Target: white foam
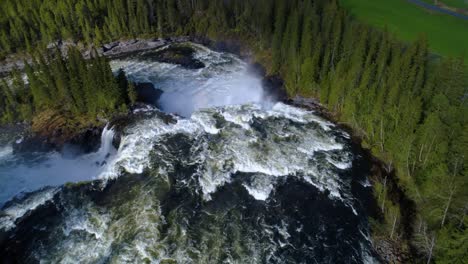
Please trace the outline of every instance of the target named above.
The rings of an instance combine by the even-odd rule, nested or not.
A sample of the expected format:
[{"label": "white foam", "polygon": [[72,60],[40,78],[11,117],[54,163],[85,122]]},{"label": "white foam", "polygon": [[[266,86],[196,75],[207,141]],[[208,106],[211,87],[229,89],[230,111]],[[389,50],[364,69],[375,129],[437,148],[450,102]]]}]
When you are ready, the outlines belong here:
[{"label": "white foam", "polygon": [[53,198],[55,194],[60,189],[56,188],[48,188],[41,191],[37,191],[36,193],[29,195],[22,200],[14,203],[8,207],[3,210],[4,215],[0,217],[0,229],[8,230],[15,227],[15,221],[19,218],[26,214],[28,211],[33,210],[47,201]]},{"label": "white foam", "polygon": [[274,188],[274,179],[271,178],[271,176],[258,174],[260,175],[253,175],[250,184],[244,183],[243,185],[252,197],[256,199],[257,200],[263,200],[263,201],[267,200]]},{"label": "white foam", "polygon": [[[118,177],[122,169],[130,173],[142,173],[145,168],[151,168],[149,155],[151,151],[165,151],[154,148],[156,142],[164,135],[182,133],[196,139],[205,134],[223,134],[219,142],[212,142],[219,147],[210,146],[210,141],[201,140],[198,147],[199,153],[193,153],[191,159],[201,165],[196,175],[202,188],[205,200],[210,200],[212,194],[221,186],[232,181],[232,175],[239,172],[284,177],[292,175],[299,175],[321,190],[329,189],[331,198],[343,198],[340,191],[341,179],[331,168],[317,166],[322,162],[314,161],[318,153],[325,152],[326,161],[336,168],[343,170],[350,168],[351,164],[349,155],[343,152],[343,145],[335,140],[334,136],[309,128],[308,123],[316,123],[329,126],[308,111],[278,103],[271,109],[264,109],[260,104],[254,104],[239,106],[229,106],[218,109],[208,109],[194,113],[190,119],[176,118],[176,122],[167,124],[158,116],[143,121],[128,129],[122,138],[120,147],[115,157],[107,168],[98,178],[105,179]],[[244,185],[251,195],[258,200],[267,200],[272,187],[267,184],[260,187]],[[262,123],[268,135],[267,139],[250,127],[255,118]],[[283,126],[275,121],[267,121],[275,116],[294,121],[304,125]],[[216,114],[221,114],[226,120],[236,126],[216,127]],[[340,160],[335,160],[328,151],[341,151]],[[172,170],[171,168],[158,167],[161,172]]]},{"label": "white foam", "polygon": [[11,145],[8,145],[0,147],[0,161],[4,159],[6,159],[11,156],[12,152],[13,154],[13,149]]},{"label": "white foam", "polygon": [[71,232],[78,231],[84,231],[95,236],[96,239],[101,239],[105,236],[105,232],[108,227],[108,223],[110,220],[109,214],[102,213],[90,215],[88,211],[74,209],[70,212],[68,212],[68,220],[65,224],[65,227],[63,228],[63,232],[65,236],[69,236]]},{"label": "white foam", "polygon": [[182,133],[193,134],[201,130],[201,125],[195,122],[188,120],[179,118],[176,123],[167,124],[157,116],[156,118],[148,119],[132,127],[128,128],[125,134],[122,138],[117,154],[105,171],[98,175],[97,178],[104,179],[117,178],[120,174],[120,169],[123,168],[126,172],[137,174],[142,173],[145,168],[150,167],[149,160],[149,154],[153,147],[155,142],[163,135],[169,134]]},{"label": "white foam", "polygon": [[[220,185],[231,181],[230,176],[236,172],[257,173],[279,177],[299,174],[306,175],[308,181],[321,188],[330,190],[330,195],[341,199],[341,195],[338,190],[341,184],[338,176],[330,170],[319,170],[316,163],[310,162],[317,152],[343,150],[343,145],[336,142],[332,136],[324,136],[309,130],[307,135],[302,131],[294,132],[297,142],[286,143],[273,141],[269,139],[262,139],[253,133],[247,136],[244,130],[248,128],[254,116],[264,120],[273,116],[277,117],[290,118],[306,123],[316,121],[309,121],[305,119],[316,120],[312,113],[279,103],[274,106],[274,110],[262,110],[260,106],[244,107],[224,107],[221,112],[227,121],[234,120],[235,124],[243,123],[238,120],[245,120],[241,130],[230,129],[224,134],[229,135],[222,144],[226,147],[217,152],[204,153],[206,166],[206,170],[201,173],[201,183],[206,199],[210,199],[210,193],[214,192]],[[286,128],[278,127],[269,128],[269,133],[276,133],[278,138],[287,138],[291,133],[284,133]],[[351,162],[347,161],[338,162],[328,157],[329,162],[342,169],[349,168]],[[249,186],[245,186],[253,196],[265,198],[258,190]],[[265,189],[263,194],[270,193]],[[225,168],[222,172],[217,168]]]}]

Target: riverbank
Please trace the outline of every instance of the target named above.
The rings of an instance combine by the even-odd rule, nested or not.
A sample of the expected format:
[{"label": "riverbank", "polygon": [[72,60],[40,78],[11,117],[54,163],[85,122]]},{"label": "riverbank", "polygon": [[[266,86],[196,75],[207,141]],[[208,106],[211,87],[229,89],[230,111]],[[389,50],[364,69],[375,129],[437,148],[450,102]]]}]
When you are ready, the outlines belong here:
[{"label": "riverbank", "polygon": [[374,186],[374,200],[375,204],[368,210],[372,219],[371,224],[371,231],[374,248],[383,263],[412,263],[415,259],[415,250],[411,246],[409,242],[413,234],[413,219],[415,215],[416,209],[415,203],[406,195],[399,182],[396,172],[392,167],[390,170],[387,163],[373,155],[370,149],[363,147],[363,139],[361,135],[350,126],[340,121],[336,113],[331,112],[322,105],[314,98],[297,97],[285,100],[285,103],[298,107],[313,111],[317,115],[334,123],[341,129],[347,132],[351,137],[353,143],[361,149],[367,160],[371,161],[371,170],[370,179],[373,184],[380,182],[386,182],[388,193],[387,199],[400,207],[400,215],[402,230],[401,229],[402,236],[394,236],[392,239],[389,234],[382,232],[386,217],[383,212],[381,206],[377,200],[377,191]]},{"label": "riverbank", "polygon": [[354,129],[348,124],[341,122],[338,114],[330,111],[315,98],[309,98],[301,96],[296,96],[292,97],[287,94],[282,77],[276,74],[271,74],[269,68],[268,55],[265,55],[265,51],[256,51],[250,48],[252,44],[247,41],[235,40],[231,39],[219,41],[212,40],[205,38],[192,38],[191,41],[202,44],[214,50],[233,53],[239,56],[244,60],[249,62],[253,71],[263,77],[263,84],[266,92],[272,94],[275,99],[290,105],[313,111],[316,114],[336,124],[339,128],[348,132],[351,137],[353,142],[357,147],[361,148],[364,154],[371,162],[371,182],[378,183],[386,182],[387,194],[387,200],[400,208],[400,214],[398,218],[401,226],[401,236],[394,235],[391,239],[391,234],[386,232],[377,231],[377,229],[382,229],[386,225],[385,221],[386,217],[383,211],[377,203],[377,195],[374,187],[375,206],[369,208],[370,216],[373,219],[371,228],[374,248],[380,257],[382,262],[393,263],[406,263],[414,261],[416,254],[416,250],[412,247],[410,242],[413,235],[413,219],[416,213],[416,204],[406,194],[393,167],[389,166],[385,161],[378,158],[374,155],[371,150],[363,146],[364,139],[362,133]]}]

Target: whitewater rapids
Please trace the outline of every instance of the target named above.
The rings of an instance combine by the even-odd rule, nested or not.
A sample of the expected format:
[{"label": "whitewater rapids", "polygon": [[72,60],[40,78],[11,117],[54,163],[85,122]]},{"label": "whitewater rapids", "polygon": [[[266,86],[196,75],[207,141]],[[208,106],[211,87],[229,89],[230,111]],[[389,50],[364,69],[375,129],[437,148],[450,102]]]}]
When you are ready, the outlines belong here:
[{"label": "whitewater rapids", "polygon": [[[38,185],[41,189],[9,201],[3,209],[0,223],[5,239],[0,240],[2,257],[28,262],[61,263],[368,263],[374,262],[367,219],[366,203],[371,189],[365,184],[369,169],[358,148],[352,143],[348,134],[312,112],[267,99],[261,84],[261,77],[249,72],[247,64],[232,54],[215,52],[198,45],[189,44],[196,50],[195,57],[206,65],[198,70],[186,69],[179,65],[158,62],[146,53],[114,60],[111,65],[115,71],[122,67],[133,81],[150,82],[164,92],[160,100],[161,110],[151,109],[136,114],[139,118],[122,128],[119,149],[113,149],[111,142],[114,130],[105,130],[100,150],[79,160],[106,160],[101,167],[87,174],[94,182],[63,186],[59,183]],[[7,149],[3,149],[3,158],[13,154]]]}]

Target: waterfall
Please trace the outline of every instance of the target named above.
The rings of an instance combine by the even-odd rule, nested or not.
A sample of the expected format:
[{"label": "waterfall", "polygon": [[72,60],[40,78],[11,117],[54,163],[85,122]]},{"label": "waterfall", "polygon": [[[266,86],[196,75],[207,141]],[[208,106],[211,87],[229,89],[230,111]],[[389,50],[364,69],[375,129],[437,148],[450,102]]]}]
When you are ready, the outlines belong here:
[{"label": "waterfall", "polygon": [[0,161],[8,157],[13,153],[13,149],[11,145],[6,145],[8,146],[1,146],[0,149]]},{"label": "waterfall", "polygon": [[112,144],[113,139],[115,134],[115,132],[113,128],[109,128],[109,124],[107,124],[104,128],[101,135],[101,145],[98,151],[92,154],[97,158],[95,158],[97,163],[102,164],[111,154],[115,154],[116,151]]}]

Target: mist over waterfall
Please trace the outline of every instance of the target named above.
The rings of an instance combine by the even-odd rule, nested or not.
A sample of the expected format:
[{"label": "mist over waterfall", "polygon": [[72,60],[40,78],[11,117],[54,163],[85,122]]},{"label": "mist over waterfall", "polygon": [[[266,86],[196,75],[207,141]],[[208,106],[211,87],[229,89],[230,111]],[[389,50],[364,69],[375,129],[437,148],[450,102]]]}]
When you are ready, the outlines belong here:
[{"label": "mist over waterfall", "polygon": [[195,111],[205,108],[252,103],[264,104],[269,102],[266,98],[261,82],[261,77],[249,71],[248,65],[233,54],[216,52],[199,45],[190,44],[196,51],[193,58],[204,63],[205,67],[195,70],[185,68],[179,65],[159,62],[155,58],[151,58],[151,53],[142,53],[132,57],[112,61],[111,66],[116,70],[120,68],[124,69],[131,79],[136,82],[148,82],[164,92],[161,97],[159,103],[163,111],[188,117]]},{"label": "mist over waterfall", "polygon": [[[110,65],[115,72],[122,68],[133,82],[152,84],[163,92],[158,102],[153,102],[161,108],[136,109],[129,122],[114,127],[110,124],[103,130],[100,147],[96,152],[84,155],[69,155],[57,152],[37,154],[37,161],[25,160],[10,150],[11,144],[0,148],[0,169],[2,213],[0,217],[0,253],[5,259],[49,263],[293,263],[371,263],[375,261],[371,246],[366,206],[371,191],[367,179],[370,170],[369,163],[347,133],[313,112],[270,100],[262,86],[262,77],[250,72],[248,64],[232,54],[212,51],[200,45],[186,43],[194,52],[192,56],[201,67],[197,68],[161,61],[156,52],[142,52],[113,60]],[[120,145],[116,150],[111,142],[118,132]],[[67,182],[79,183],[62,185]]]},{"label": "mist over waterfall", "polygon": [[58,186],[68,182],[76,182],[92,180],[101,173],[106,163],[114,157],[116,150],[112,145],[112,140],[115,132],[110,128],[105,127],[102,133],[100,148],[95,152],[83,155],[76,154],[73,148],[64,148],[61,153],[56,151],[45,153],[41,152],[21,153],[14,154],[12,145],[17,142],[11,142],[2,147],[0,159],[0,198],[0,206],[18,194],[31,192],[47,186]]}]

